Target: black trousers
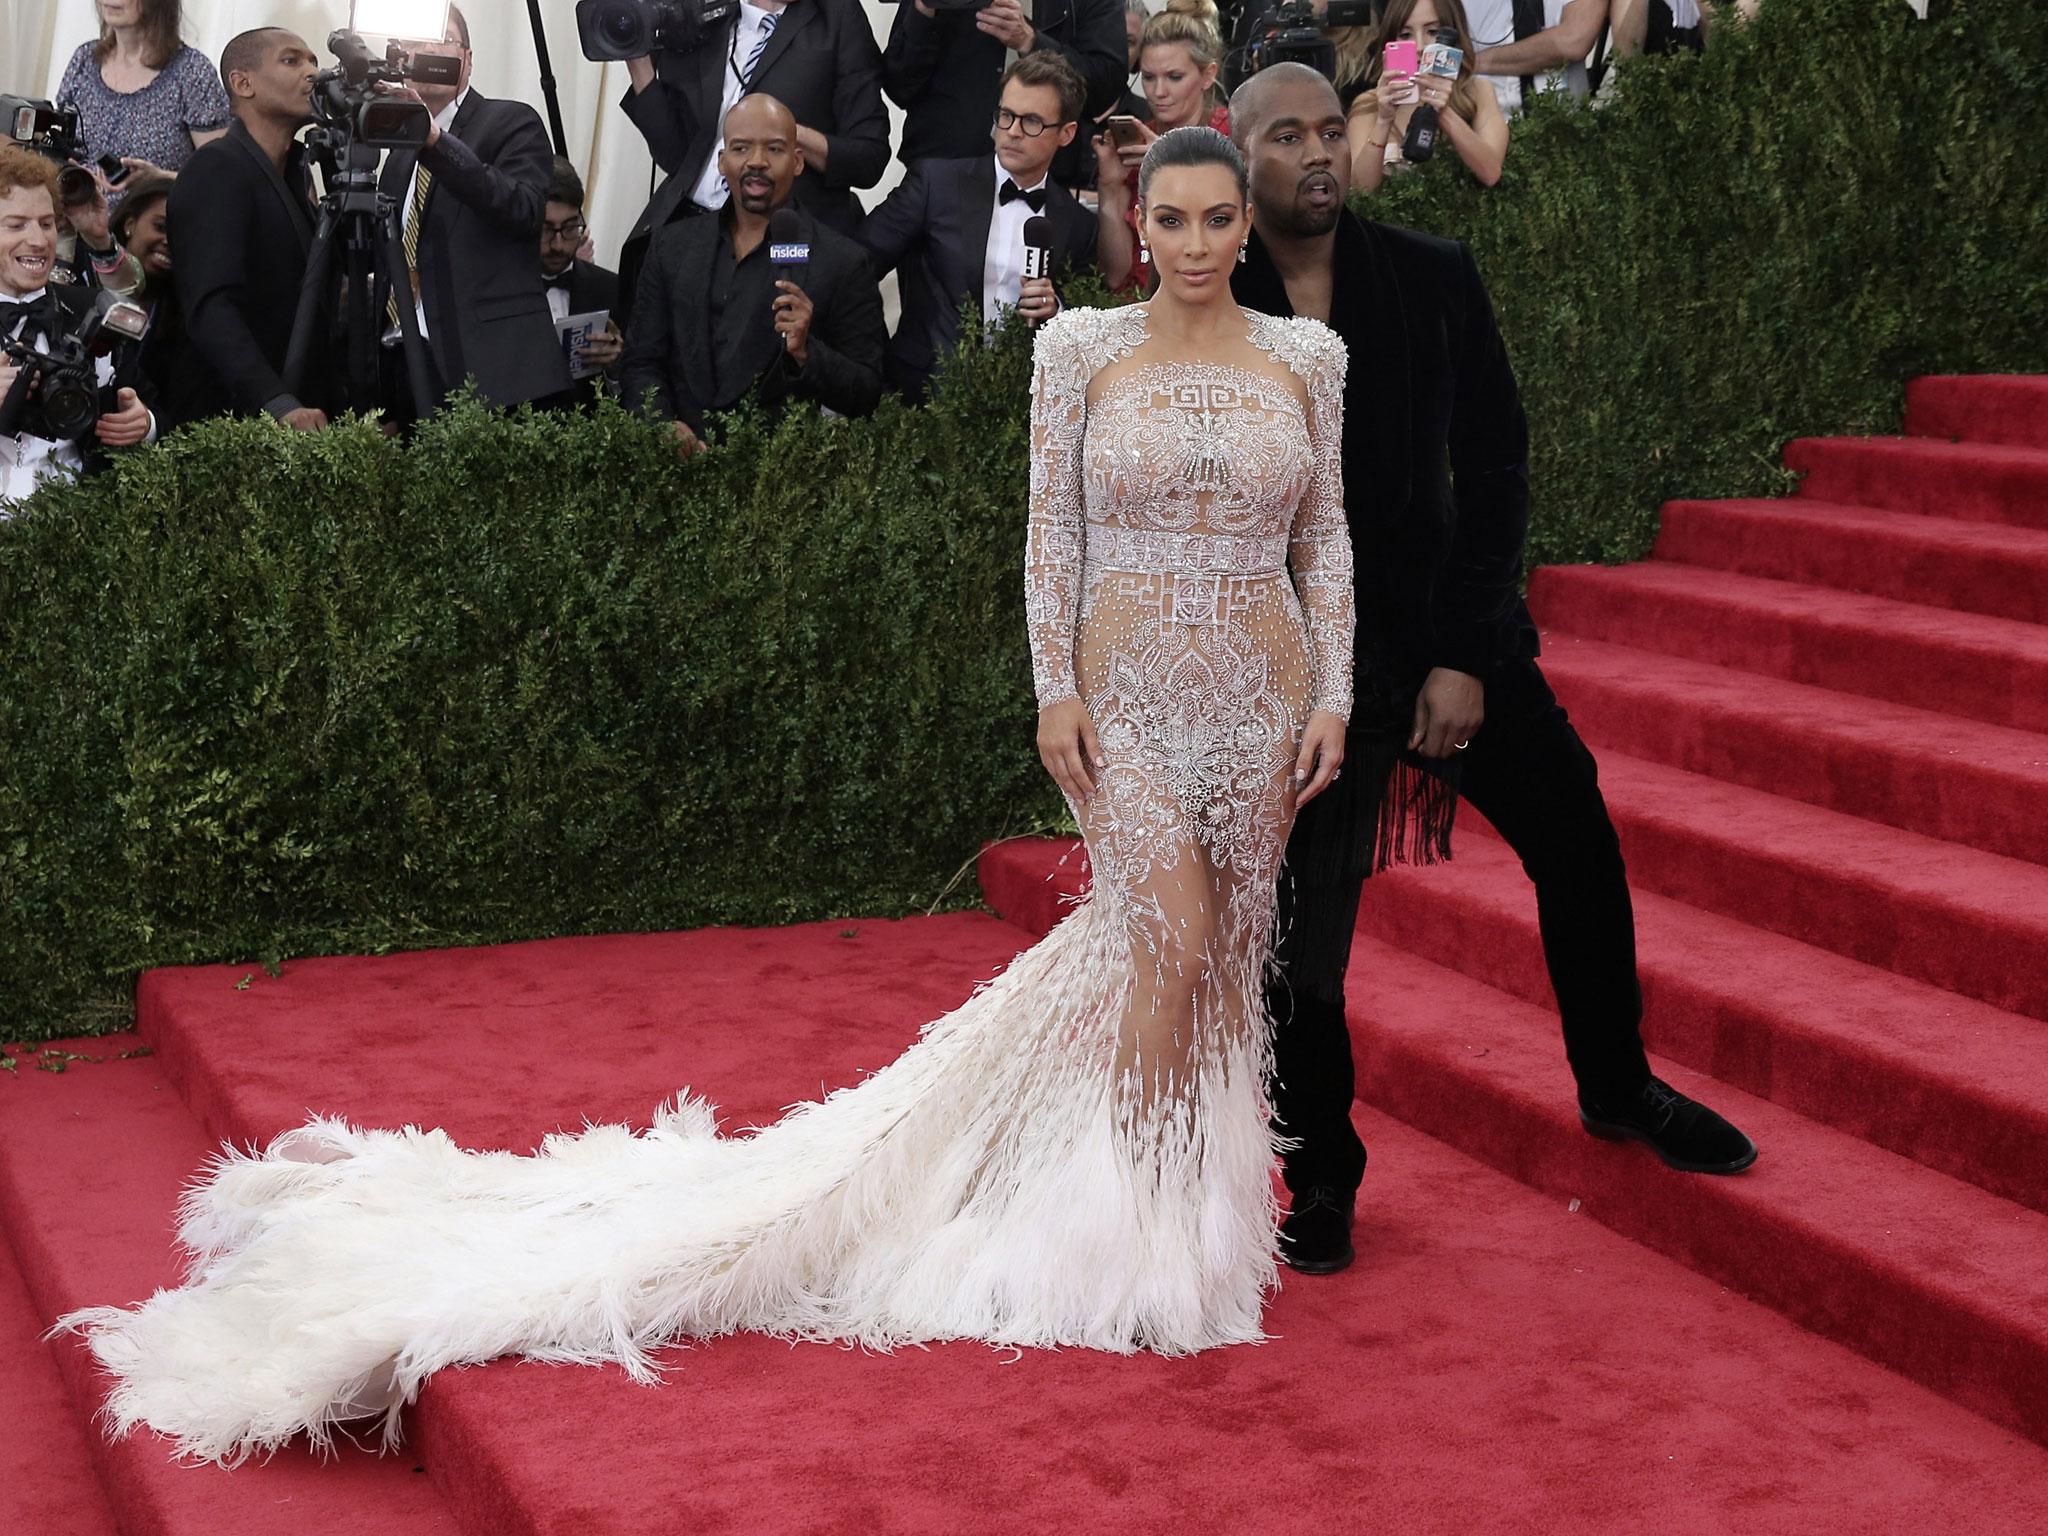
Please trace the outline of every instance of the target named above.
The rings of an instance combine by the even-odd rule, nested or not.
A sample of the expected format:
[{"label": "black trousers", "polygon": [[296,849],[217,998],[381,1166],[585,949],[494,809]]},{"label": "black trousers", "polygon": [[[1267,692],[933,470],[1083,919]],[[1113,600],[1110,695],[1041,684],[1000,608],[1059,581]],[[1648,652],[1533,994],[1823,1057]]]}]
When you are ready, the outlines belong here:
[{"label": "black trousers", "polygon": [[[1642,1003],[1637,974],[1632,904],[1617,836],[1599,789],[1596,765],[1533,660],[1510,662],[1485,679],[1485,722],[1462,756],[1462,797],[1484,814],[1520,859],[1535,887],[1543,948],[1563,1027],[1566,1054],[1582,1095],[1599,1098],[1633,1092],[1650,1076],[1640,1034]],[[1323,889],[1306,889],[1283,871],[1275,955],[1277,974],[1267,992],[1276,1023],[1275,1128],[1300,1144],[1284,1158],[1286,1183],[1296,1193],[1321,1184],[1354,1191],[1362,1178],[1367,1155],[1349,1119],[1356,1083],[1342,987],[1360,900],[1363,874]],[[1297,827],[1296,837],[1316,835],[1310,820]]]}]

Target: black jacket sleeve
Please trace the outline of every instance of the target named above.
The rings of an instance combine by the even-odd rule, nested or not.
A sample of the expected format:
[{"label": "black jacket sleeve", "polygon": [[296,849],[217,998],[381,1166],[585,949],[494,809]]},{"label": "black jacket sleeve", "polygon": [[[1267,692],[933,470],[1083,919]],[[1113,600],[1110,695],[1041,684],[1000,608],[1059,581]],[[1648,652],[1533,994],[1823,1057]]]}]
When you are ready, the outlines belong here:
[{"label": "black jacket sleeve", "polygon": [[882,368],[887,339],[883,305],[872,268],[863,252],[855,250],[831,291],[829,304],[819,308],[808,343],[806,363],[795,377],[801,391],[821,404],[849,417],[872,413],[885,389]]},{"label": "black jacket sleeve", "polygon": [[681,169],[695,127],[686,94],[659,75],[643,92],[628,88],[620,103],[622,110],[641,132],[656,163],[664,173],[673,174]]},{"label": "black jacket sleeve", "polygon": [[840,190],[872,187],[880,180],[891,155],[889,124],[881,86],[882,59],[863,7],[855,4],[838,40],[837,70],[833,90],[833,131],[825,134],[828,150],[827,165],[820,177],[827,186]]},{"label": "black jacket sleeve", "polygon": [[1502,637],[1517,609],[1529,510],[1527,423],[1507,352],[1471,251],[1461,243],[1456,302],[1461,310],[1448,447],[1457,522],[1439,593],[1436,653],[1431,664],[1479,676],[1501,656]]},{"label": "black jacket sleeve", "polygon": [[619,365],[618,384],[623,405],[635,413],[675,420],[678,406],[670,374],[674,321],[670,299],[673,284],[669,273],[672,245],[658,232],[640,270],[630,328],[626,334],[626,346]]},{"label": "black jacket sleeve", "polygon": [[906,111],[921,96],[938,67],[949,38],[948,17],[966,14],[947,11],[928,17],[918,10],[913,0],[900,0],[881,63],[881,84],[891,100]]},{"label": "black jacket sleeve", "polygon": [[180,234],[176,286],[189,344],[224,385],[234,406],[250,412],[266,411],[279,418],[302,405],[267,359],[245,316],[248,277],[240,236],[250,201],[271,196],[270,188],[240,178],[218,175],[195,177],[188,173],[174,181],[168,207],[170,223]]},{"label": "black jacket sleeve", "polygon": [[446,131],[420,158],[432,173],[436,183],[488,221],[511,233],[538,235],[552,168],[552,147],[538,113],[523,103],[493,102],[493,109],[506,115],[509,126],[488,165],[467,144]]},{"label": "black jacket sleeve", "polygon": [[869,255],[878,278],[895,269],[914,250],[923,243],[929,228],[929,198],[930,178],[925,162],[913,162],[907,169],[903,179],[866,218],[857,236]]},{"label": "black jacket sleeve", "polygon": [[[1036,48],[1058,50],[1080,74],[1087,88],[1084,118],[1092,119],[1116,101],[1129,79],[1128,59],[1123,0],[1072,0],[1072,34],[1067,40],[1039,32]],[[905,9],[915,9],[906,1]]]}]

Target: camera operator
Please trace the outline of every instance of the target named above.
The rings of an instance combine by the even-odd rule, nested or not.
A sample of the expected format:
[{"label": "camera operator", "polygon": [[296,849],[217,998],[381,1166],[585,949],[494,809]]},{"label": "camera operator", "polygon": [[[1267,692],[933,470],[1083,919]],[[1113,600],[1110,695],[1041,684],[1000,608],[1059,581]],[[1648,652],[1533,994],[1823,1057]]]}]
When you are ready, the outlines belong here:
[{"label": "camera operator", "polygon": [[199,414],[268,414],[299,430],[317,430],[326,426],[328,359],[317,356],[300,394],[287,390],[282,373],[315,224],[304,152],[294,135],[311,118],[310,91],[319,67],[313,49],[295,33],[276,27],[239,33],[221,51],[220,74],[236,115],[226,135],[197,149],[171,187],[168,214],[178,253],[178,295],[190,344],[208,372],[192,408]]},{"label": "camera operator", "polygon": [[555,394],[570,387],[569,367],[560,350],[533,256],[553,168],[552,151],[540,116],[526,103],[489,99],[472,89],[469,28],[461,9],[451,5],[442,38],[405,43],[415,53],[456,57],[462,66],[456,83],[393,89],[393,97],[419,101],[435,114],[423,150],[393,149],[379,177],[380,190],[399,199],[421,333],[426,342],[435,398],[470,378],[489,403],[505,407]]},{"label": "camera operator", "polygon": [[1582,98],[1590,93],[1590,81],[1586,62],[1609,22],[1609,0],[1472,0],[1468,7],[1471,31],[1481,50],[1473,68],[1489,79],[1504,113],[1511,116],[1520,111],[1527,95],[1558,89]]},{"label": "camera operator", "polygon": [[[80,285],[55,283],[58,214],[57,169],[46,158],[12,144],[0,145],[0,340],[48,355],[59,338],[74,331],[92,310],[95,294]],[[154,441],[157,422],[138,393],[137,378],[119,370],[113,358],[102,356],[92,366],[96,384],[117,390],[113,411],[102,411],[88,435],[66,441],[35,434],[28,426],[0,435],[0,516],[31,493],[42,480],[70,476],[99,467],[105,449]],[[36,394],[16,398],[17,386],[40,393],[40,380],[21,381],[26,365],[8,352],[0,351],[0,403],[34,409]]]},{"label": "camera operator", "polygon": [[[906,113],[899,158],[904,161],[977,157],[985,153],[985,126],[995,113],[1007,64],[1034,51],[1059,52],[1085,83],[1084,116],[1090,118],[1113,105],[1126,86],[1130,70],[1123,0],[988,0],[977,9],[972,0],[900,0],[883,58],[883,89]],[[1066,188],[1086,184],[1090,174],[1088,143],[1078,137],[1052,161],[1051,178]]]},{"label": "camera operator", "polygon": [[[972,158],[918,161],[867,221],[861,238],[881,273],[899,267],[904,311],[886,358],[889,385],[914,399],[926,394],[933,369],[959,342],[961,306],[973,299],[985,321],[996,321],[1004,308],[1016,308],[1035,326],[1051,316],[1059,306],[1053,275],[1094,265],[1096,218],[1048,175],[1059,150],[1076,138],[1085,98],[1081,79],[1062,54],[1047,48],[1020,56],[1006,71],[993,124],[994,149]],[[1046,275],[1026,277],[1026,241],[1034,217],[1045,226]]]},{"label": "camera operator", "polygon": [[770,94],[793,113],[805,168],[793,204],[840,234],[857,235],[863,211],[852,190],[876,185],[889,160],[889,126],[881,89],[881,55],[861,0],[742,0],[732,15],[719,22],[692,48],[627,61],[631,87],[621,104],[672,181],[657,192],[651,228],[680,214],[721,210],[728,202],[729,190],[719,168],[722,122],[742,94]]},{"label": "camera operator", "polygon": [[[565,157],[554,157],[541,234],[540,269],[551,318],[558,326],[570,317],[602,312],[609,317],[617,305],[619,275],[580,255],[589,238],[584,212],[585,188],[572,163]],[[578,351],[577,364],[601,370],[579,380],[559,403],[571,404],[596,398],[607,375],[615,373],[625,346],[618,324],[608,318],[604,330],[593,333]]]},{"label": "camera operator", "polygon": [[[791,398],[808,398],[845,415],[867,415],[880,399],[886,331],[879,289],[864,249],[793,206],[792,188],[805,170],[795,117],[776,99],[756,93],[742,98],[725,117],[719,166],[734,194],[719,217],[684,219],[657,229],[641,271],[619,383],[627,406],[671,420],[681,449],[689,453],[702,446],[708,413],[733,407],[758,385],[762,404],[775,411]],[[796,223],[792,241],[805,247],[803,281],[778,276],[769,223],[788,204]]]},{"label": "camera operator", "polygon": [[[1404,153],[1417,110],[1426,105],[1435,113],[1440,133],[1437,150],[1447,143],[1467,170],[1484,187],[1499,183],[1510,138],[1510,128],[1493,92],[1473,77],[1474,46],[1461,0],[1391,0],[1374,35],[1366,75],[1368,89],[1350,103],[1348,124],[1352,142],[1354,188],[1374,192],[1389,174],[1414,168]],[[1389,44],[1405,44],[1423,50],[1421,73],[1389,72],[1384,68]],[[1444,33],[1459,52],[1454,78],[1430,70],[1428,48]]]}]

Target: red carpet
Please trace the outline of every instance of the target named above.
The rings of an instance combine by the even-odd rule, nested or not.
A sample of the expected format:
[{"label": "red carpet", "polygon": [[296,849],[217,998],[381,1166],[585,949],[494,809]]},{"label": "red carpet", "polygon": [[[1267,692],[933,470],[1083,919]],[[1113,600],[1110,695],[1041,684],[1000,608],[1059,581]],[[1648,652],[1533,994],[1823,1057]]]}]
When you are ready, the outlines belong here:
[{"label": "red carpet", "polygon": [[[671,1380],[650,1391],[611,1373],[500,1362],[431,1382],[402,1458],[284,1456],[229,1473],[173,1467],[149,1437],[107,1449],[56,1410],[98,1402],[78,1351],[33,1344],[36,1323],[73,1304],[133,1298],[172,1278],[169,1209],[212,1138],[262,1139],[317,1108],[376,1124],[439,1122],[469,1145],[524,1149],[585,1117],[645,1120],[658,1099],[694,1085],[745,1125],[882,1063],[1052,921],[1085,872],[1058,844],[1008,843],[983,857],[984,892],[1003,915],[568,940],[490,949],[156,972],[144,980],[138,1028],[157,1054],[0,1080],[0,1217],[27,1290],[8,1310],[10,1421],[49,1425],[12,1450],[0,1529],[185,1533],[1015,1532],[2016,1533],[2048,1526],[2048,977],[2048,739],[2026,693],[2048,657],[2037,601],[2048,527],[1997,500],[2048,472],[2048,401],[2032,381],[1919,381],[1908,424],[1931,432],[1981,423],[1996,452],[1939,444],[1795,444],[1815,473],[1789,503],[1679,504],[1648,567],[1541,573],[1534,589],[1551,675],[1598,752],[1637,883],[1650,1043],[1671,1079],[1728,1109],[1764,1147],[1741,1180],[1684,1179],[1577,1129],[1525,880],[1474,816],[1450,868],[1398,872],[1369,888],[1352,988],[1369,1168],[1357,1267],[1330,1280],[1289,1279],[1270,1311],[1275,1343],[1172,1362],[950,1346],[887,1357],[737,1338],[674,1354]],[[82,1047],[111,1059],[127,1036]]]}]

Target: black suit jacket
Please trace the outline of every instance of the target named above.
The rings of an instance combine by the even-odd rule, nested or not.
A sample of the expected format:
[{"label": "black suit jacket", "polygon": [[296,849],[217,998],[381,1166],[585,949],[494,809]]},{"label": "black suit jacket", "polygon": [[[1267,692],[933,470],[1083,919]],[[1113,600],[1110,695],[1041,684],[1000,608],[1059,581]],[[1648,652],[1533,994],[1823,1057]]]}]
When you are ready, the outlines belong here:
[{"label": "black suit jacket", "polygon": [[[205,373],[190,399],[192,415],[269,412],[280,416],[301,405],[329,406],[327,348],[316,345],[297,394],[287,390],[282,373],[314,230],[314,214],[302,153],[295,145],[282,175],[239,120],[220,138],[201,146],[185,163],[171,189],[166,216],[177,250],[176,290],[185,322],[185,334]],[[316,336],[325,338],[325,310],[317,318]]]},{"label": "black suit jacket", "polygon": [[[573,262],[567,275],[568,315],[578,315],[601,311],[612,313],[618,303],[619,274],[590,262],[578,260]],[[608,377],[615,377],[620,366],[615,364],[611,370],[573,382],[568,391],[546,399],[549,406],[569,406],[591,402],[601,393]]]},{"label": "black suit jacket", "polygon": [[[925,393],[937,362],[951,352],[960,340],[960,306],[979,301],[997,192],[993,151],[968,159],[914,161],[903,180],[869,216],[860,236],[880,273],[898,269],[903,313],[887,353],[887,375],[890,386],[914,398]],[[1053,271],[1055,279],[1094,263],[1097,217],[1055,183],[1049,183],[1044,215],[1053,227]]]},{"label": "black suit jacket", "polygon": [[[862,210],[851,189],[875,186],[889,159],[889,126],[880,85],[881,56],[861,0],[793,0],[780,15],[750,82],[750,90],[773,96],[790,110],[800,125],[820,131],[829,143],[826,168],[807,167],[796,183],[790,202],[831,228],[849,236],[858,230]],[[637,234],[666,223],[683,211],[706,160],[721,137],[720,112],[728,53],[738,21],[736,13],[691,51],[656,55],[657,82],[643,92],[628,91],[621,105],[646,138],[657,163],[668,175]]]},{"label": "black suit jacket", "polygon": [[[1415,696],[1429,669],[1440,666],[1483,677],[1503,662],[1536,655],[1537,635],[1519,591],[1529,511],[1526,422],[1508,356],[1470,250],[1462,244],[1358,218],[1347,210],[1338,223],[1331,325],[1349,346],[1343,441],[1345,501],[1356,557],[1358,608],[1355,729],[1406,731]],[[1283,282],[1256,230],[1232,286],[1241,305],[1277,315],[1293,314]]]},{"label": "black suit jacket", "polygon": [[[880,400],[886,330],[879,290],[866,254],[859,244],[826,228],[808,215],[799,215],[803,238],[810,242],[809,265],[800,285],[815,306],[805,367],[793,365],[766,309],[758,318],[757,367],[750,369],[764,405],[779,410],[792,398],[808,398],[848,416],[867,414]],[[642,412],[651,389],[653,415],[684,421],[702,436],[707,412],[737,404],[737,399],[705,399],[702,382],[712,378],[710,304],[713,258],[719,242],[727,239],[724,216],[706,216],[678,221],[657,231],[642,267],[619,383],[627,407]]]},{"label": "black suit jacket", "polygon": [[427,320],[427,344],[443,387],[454,388],[473,375],[482,396],[494,405],[514,405],[565,390],[571,382],[552,325],[537,266],[538,240],[552,164],[552,148],[537,112],[523,102],[492,100],[472,91],[432,149],[392,151],[380,176],[380,189],[400,201],[400,216],[415,163],[423,163],[433,174],[419,238],[420,296]]},{"label": "black suit jacket", "polygon": [[[882,86],[906,114],[900,159],[971,157],[988,149],[1007,54],[1004,44],[975,27],[973,9],[941,9],[928,18],[909,0],[900,0],[883,58]],[[1040,47],[1060,52],[1086,84],[1087,103],[1082,116],[1082,133],[1055,157],[1050,174],[1065,186],[1082,186],[1095,160],[1086,135],[1092,119],[1117,99],[1129,76],[1123,0],[1036,0],[1034,23]]]}]

